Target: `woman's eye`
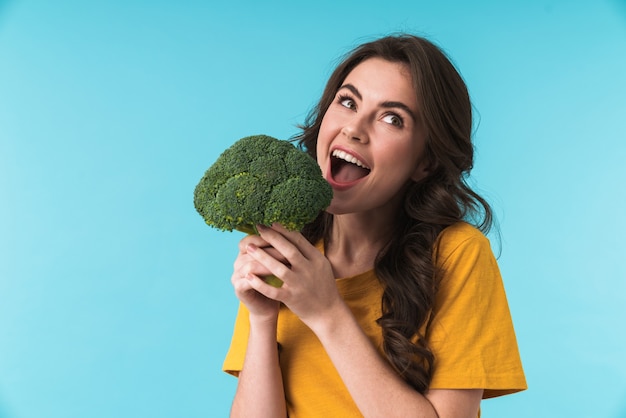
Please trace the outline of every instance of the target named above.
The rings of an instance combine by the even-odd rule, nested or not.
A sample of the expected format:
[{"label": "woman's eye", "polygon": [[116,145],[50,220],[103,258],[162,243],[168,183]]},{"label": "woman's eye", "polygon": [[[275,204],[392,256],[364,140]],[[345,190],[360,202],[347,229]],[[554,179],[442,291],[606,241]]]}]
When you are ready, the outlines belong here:
[{"label": "woman's eye", "polygon": [[340,97],[339,99],[339,103],[343,106],[349,109],[355,109],[356,105],[354,101],[350,98],[346,97]]},{"label": "woman's eye", "polygon": [[399,127],[403,126],[403,121],[401,117],[395,114],[389,114],[385,116],[384,115],[383,121],[397,127]]}]

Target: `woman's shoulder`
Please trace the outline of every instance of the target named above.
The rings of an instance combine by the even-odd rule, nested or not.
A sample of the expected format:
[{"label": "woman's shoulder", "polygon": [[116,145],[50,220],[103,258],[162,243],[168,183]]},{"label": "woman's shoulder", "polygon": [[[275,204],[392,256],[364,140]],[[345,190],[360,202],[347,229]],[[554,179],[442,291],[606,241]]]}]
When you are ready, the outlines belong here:
[{"label": "woman's shoulder", "polygon": [[466,222],[458,222],[445,228],[439,235],[437,240],[440,245],[454,245],[455,243],[459,243],[470,240],[471,241],[488,242],[487,237],[476,227]]},{"label": "woman's shoulder", "polygon": [[465,222],[459,222],[445,228],[438,236],[435,246],[435,256],[441,261],[445,260],[456,253],[469,251],[473,252],[480,252],[487,251],[491,254],[491,248],[489,239],[477,227]]}]

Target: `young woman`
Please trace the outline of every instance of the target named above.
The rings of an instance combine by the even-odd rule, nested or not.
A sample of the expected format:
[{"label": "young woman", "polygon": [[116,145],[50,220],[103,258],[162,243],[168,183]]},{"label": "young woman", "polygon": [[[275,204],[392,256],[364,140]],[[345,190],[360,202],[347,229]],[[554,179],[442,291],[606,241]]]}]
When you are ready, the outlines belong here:
[{"label": "young woman", "polygon": [[[473,163],[471,104],[464,81],[444,54],[431,42],[409,34],[382,38],[358,47],[333,71],[321,99],[297,140],[318,162],[335,195],[329,208],[301,233],[287,231],[279,225],[260,228],[260,235],[243,238],[231,280],[241,304],[231,346],[223,369],[240,377],[231,416],[278,417],[478,417],[481,399],[524,390],[526,385],[501,277],[485,233],[492,223],[490,206],[465,183]],[[281,288],[270,287],[260,277],[271,273],[285,281]]]}]

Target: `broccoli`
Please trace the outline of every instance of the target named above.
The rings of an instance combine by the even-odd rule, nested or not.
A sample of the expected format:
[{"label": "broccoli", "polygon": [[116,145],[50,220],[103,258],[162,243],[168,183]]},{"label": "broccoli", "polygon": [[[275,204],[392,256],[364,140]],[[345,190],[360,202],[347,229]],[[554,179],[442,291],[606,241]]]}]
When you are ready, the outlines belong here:
[{"label": "broccoli", "polygon": [[196,187],[194,193],[194,202],[195,208],[209,226],[225,231],[237,230],[249,234],[257,234],[256,225],[260,224],[270,226],[276,222],[291,230],[300,230],[330,204],[332,197],[332,188],[321,175],[321,171],[314,159],[291,143],[264,135],[243,137],[224,151],[206,172]]}]

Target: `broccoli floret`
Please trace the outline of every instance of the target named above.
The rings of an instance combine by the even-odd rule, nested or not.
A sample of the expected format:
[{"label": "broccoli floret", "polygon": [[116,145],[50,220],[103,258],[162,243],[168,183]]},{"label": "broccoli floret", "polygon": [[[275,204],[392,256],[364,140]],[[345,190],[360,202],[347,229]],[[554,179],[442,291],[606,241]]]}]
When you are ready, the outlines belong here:
[{"label": "broccoli floret", "polygon": [[195,188],[194,197],[195,208],[209,226],[226,231],[238,230],[247,233],[255,233],[257,224],[270,226],[276,222],[291,230],[300,230],[330,204],[332,197],[332,189],[322,176],[319,166],[310,156],[289,142],[264,135],[244,137],[224,151],[207,171]]}]

